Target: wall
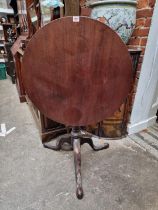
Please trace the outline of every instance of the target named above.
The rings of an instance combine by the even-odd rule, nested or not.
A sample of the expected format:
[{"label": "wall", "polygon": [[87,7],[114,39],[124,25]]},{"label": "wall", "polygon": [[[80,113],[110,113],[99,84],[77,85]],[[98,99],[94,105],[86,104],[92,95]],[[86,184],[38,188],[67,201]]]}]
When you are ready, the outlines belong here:
[{"label": "wall", "polygon": [[131,38],[128,43],[128,47],[131,48],[141,48],[142,52],[140,57],[137,71],[135,85],[133,99],[134,102],[134,100],[137,87],[138,81],[140,74],[142,64],[147,41],[152,18],[154,6],[155,4],[155,0],[138,0],[137,10],[136,21],[136,26]]},{"label": "wall", "polygon": [[134,103],[131,116],[130,123],[128,127],[129,134],[135,133],[145,129],[151,125],[155,123],[156,117],[156,112],[158,108],[158,2],[157,0],[154,10],[151,25],[147,42],[147,44],[144,56],[144,62],[143,60],[138,86]]}]

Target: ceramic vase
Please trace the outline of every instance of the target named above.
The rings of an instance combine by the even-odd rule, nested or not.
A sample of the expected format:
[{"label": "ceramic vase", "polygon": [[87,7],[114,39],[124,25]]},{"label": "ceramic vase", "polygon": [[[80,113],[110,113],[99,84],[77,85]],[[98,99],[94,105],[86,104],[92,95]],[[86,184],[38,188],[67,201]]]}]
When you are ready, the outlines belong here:
[{"label": "ceramic vase", "polygon": [[100,21],[112,28],[122,39],[125,44],[127,43],[130,38],[135,27],[136,17],[136,10],[137,0],[102,0],[98,1],[90,1],[88,6],[92,8],[91,17],[92,18]]}]

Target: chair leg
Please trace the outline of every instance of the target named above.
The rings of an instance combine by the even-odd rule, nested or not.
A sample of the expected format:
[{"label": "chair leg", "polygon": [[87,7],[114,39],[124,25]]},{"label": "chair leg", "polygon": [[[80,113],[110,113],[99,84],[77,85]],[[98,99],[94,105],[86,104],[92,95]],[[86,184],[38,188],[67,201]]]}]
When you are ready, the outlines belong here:
[{"label": "chair leg", "polygon": [[73,138],[73,142],[74,156],[75,173],[76,181],[76,195],[78,199],[82,199],[83,197],[82,179],[81,176],[81,152],[80,139],[76,137],[77,138]]}]

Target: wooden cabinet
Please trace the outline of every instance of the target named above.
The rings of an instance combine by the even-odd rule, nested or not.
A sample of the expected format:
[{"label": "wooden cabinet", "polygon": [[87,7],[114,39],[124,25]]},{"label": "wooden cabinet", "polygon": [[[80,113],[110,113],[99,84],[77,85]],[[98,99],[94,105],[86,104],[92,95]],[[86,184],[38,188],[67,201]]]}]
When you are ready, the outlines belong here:
[{"label": "wooden cabinet", "polygon": [[15,83],[15,71],[13,59],[10,49],[17,36],[15,20],[13,14],[13,10],[9,7],[9,3],[8,1],[8,5],[6,1],[6,3],[1,3],[2,9],[1,7],[0,22],[0,43],[0,49],[1,53],[0,54],[0,58],[3,58],[3,62],[4,62],[6,66],[7,74],[11,77],[12,83]]},{"label": "wooden cabinet", "polygon": [[20,102],[24,102],[26,101],[25,94],[25,90],[23,82],[22,73],[22,57],[24,53],[24,52],[21,47],[21,42],[26,40],[27,36],[19,36],[18,38],[13,45],[11,49],[12,54],[14,58],[15,70],[15,74],[16,76],[15,81],[16,79],[16,84],[19,96]]}]

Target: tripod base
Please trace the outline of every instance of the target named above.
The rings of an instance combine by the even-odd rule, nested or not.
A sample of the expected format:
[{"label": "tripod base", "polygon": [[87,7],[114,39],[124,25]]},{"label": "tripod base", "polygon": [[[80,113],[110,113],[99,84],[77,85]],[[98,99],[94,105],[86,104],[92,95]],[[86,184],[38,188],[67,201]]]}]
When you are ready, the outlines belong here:
[{"label": "tripod base", "polygon": [[89,144],[94,151],[97,151],[109,148],[109,144],[108,143],[102,144],[104,145],[98,146],[94,145],[92,138],[92,135],[88,134],[82,134],[80,128],[76,127],[73,127],[71,133],[72,134],[66,134],[59,136],[56,140],[56,145],[53,145],[53,140],[49,142],[43,144],[44,147],[50,149],[58,151],[59,150],[64,150],[68,151],[73,150],[74,152],[74,162],[75,168],[76,186],[76,195],[78,199],[82,199],[83,197],[82,179],[81,176],[81,145],[83,145],[85,143]]}]

